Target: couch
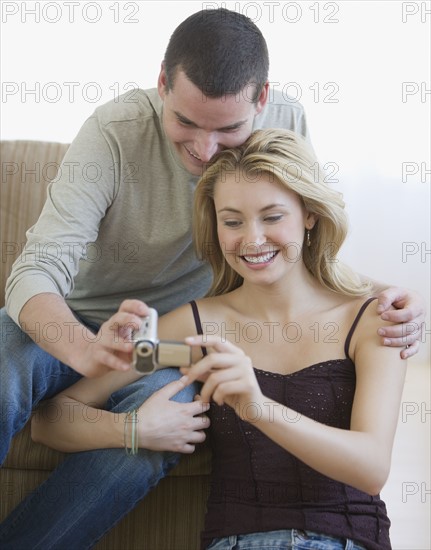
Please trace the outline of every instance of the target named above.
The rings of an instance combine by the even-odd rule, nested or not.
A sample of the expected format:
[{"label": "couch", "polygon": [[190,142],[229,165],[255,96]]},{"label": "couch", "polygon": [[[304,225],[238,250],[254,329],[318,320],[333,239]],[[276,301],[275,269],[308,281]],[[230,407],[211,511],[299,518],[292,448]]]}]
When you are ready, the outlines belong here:
[{"label": "couch", "polygon": [[[130,513],[96,544],[96,550],[125,550],[193,550],[199,548],[199,535],[202,527],[209,485],[210,453],[208,444],[204,444],[191,455],[184,455],[179,465]],[[1,148],[2,181],[1,186],[1,225],[2,245],[0,305],[4,306],[4,286],[13,262],[20,252],[25,241],[25,232],[37,219],[44,203],[47,185],[55,176],[60,163],[67,149],[68,144],[32,141],[2,141]],[[63,454],[31,441],[29,424],[15,437],[7,459],[0,471],[0,522],[35,487],[42,482],[63,458]]]}]

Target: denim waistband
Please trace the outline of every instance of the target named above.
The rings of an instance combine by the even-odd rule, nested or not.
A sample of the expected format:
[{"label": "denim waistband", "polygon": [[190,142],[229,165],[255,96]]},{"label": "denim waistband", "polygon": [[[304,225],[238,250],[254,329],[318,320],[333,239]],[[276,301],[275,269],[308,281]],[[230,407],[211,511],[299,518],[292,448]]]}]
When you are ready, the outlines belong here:
[{"label": "denim waistband", "polygon": [[234,535],[227,537],[212,540],[206,550],[366,550],[364,546],[358,544],[349,539],[338,538],[310,531],[305,531],[292,529],[253,533],[242,535]]}]

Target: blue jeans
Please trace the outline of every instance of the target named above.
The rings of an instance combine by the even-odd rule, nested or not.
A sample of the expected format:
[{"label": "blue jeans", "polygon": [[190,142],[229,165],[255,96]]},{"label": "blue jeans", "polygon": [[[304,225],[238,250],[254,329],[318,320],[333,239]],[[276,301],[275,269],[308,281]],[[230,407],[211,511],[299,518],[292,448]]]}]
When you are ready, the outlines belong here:
[{"label": "blue jeans", "polygon": [[364,546],[359,545],[348,539],[342,539],[308,531],[304,531],[292,529],[253,533],[244,535],[232,536],[219,539],[214,539],[206,550],[366,550]]},{"label": "blue jeans", "polygon": [[[70,454],[48,479],[19,505],[0,526],[0,548],[13,550],[29,548],[36,550],[90,548],[127,513],[178,463],[180,455],[175,453],[140,450],[136,456],[128,456],[124,449],[104,449]],[[29,419],[33,406],[43,399],[51,396],[64,389],[80,378],[78,374],[47,354],[26,337],[2,309],[2,361],[0,373],[1,377],[1,432],[2,458],[6,456],[11,438]],[[124,412],[142,404],[155,391],[181,376],[177,368],[161,369],[112,394],[108,408],[114,412]],[[190,402],[198,391],[197,386],[189,386],[173,397],[175,401]]]},{"label": "blue jeans", "polygon": [[[13,436],[22,429],[29,419],[33,409],[41,400],[49,398],[73,384],[81,378],[79,374],[44,351],[8,316],[3,307],[0,311],[1,348],[0,361],[0,465],[4,462]],[[40,337],[43,328],[37,326],[34,332],[36,339]]]}]

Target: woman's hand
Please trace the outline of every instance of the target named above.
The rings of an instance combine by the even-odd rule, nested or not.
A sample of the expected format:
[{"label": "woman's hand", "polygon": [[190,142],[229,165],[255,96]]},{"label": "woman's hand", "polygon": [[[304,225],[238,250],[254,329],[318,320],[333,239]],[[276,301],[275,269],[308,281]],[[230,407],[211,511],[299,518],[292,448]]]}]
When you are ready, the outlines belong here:
[{"label": "woman's hand", "polygon": [[186,338],[186,343],[192,346],[205,346],[210,353],[190,368],[184,368],[180,371],[188,377],[188,384],[198,380],[204,383],[200,395],[203,402],[210,402],[211,399],[219,405],[226,404],[232,407],[241,417],[241,411],[246,410],[249,403],[261,403],[263,396],[254,373],[251,360],[241,349],[229,342],[214,336],[195,336]]},{"label": "woman's hand", "polygon": [[180,379],[171,382],[151,395],[141,406],[138,410],[138,441],[140,447],[156,451],[171,451],[189,454],[194,452],[196,445],[203,442],[206,436],[204,431],[211,425],[209,419],[205,413],[209,408],[209,404],[198,400],[192,402],[184,403],[173,401],[172,398],[188,384],[185,376]]}]

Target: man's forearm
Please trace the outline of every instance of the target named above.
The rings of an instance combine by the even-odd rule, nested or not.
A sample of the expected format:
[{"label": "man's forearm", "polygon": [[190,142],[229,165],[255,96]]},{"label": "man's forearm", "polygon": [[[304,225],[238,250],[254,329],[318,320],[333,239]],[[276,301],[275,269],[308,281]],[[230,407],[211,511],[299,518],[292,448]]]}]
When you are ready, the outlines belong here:
[{"label": "man's forearm", "polygon": [[43,293],[35,296],[26,303],[20,313],[19,320],[22,330],[28,334],[42,349],[79,372],[83,371],[82,357],[90,342],[94,337],[90,331],[78,321],[62,297],[54,294]]}]

